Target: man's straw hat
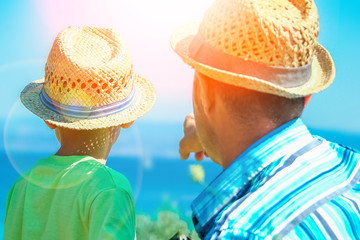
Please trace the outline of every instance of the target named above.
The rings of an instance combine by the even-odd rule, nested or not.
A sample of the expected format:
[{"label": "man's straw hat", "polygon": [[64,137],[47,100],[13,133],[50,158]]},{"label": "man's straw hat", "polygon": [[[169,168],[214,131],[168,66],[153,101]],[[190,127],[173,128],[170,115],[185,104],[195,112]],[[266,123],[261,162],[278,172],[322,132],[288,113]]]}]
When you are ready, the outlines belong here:
[{"label": "man's straw hat", "polygon": [[127,46],[120,34],[111,29],[88,27],[69,27],[58,34],[51,49],[45,68],[45,78],[33,82],[26,86],[21,95],[21,102],[32,112],[48,122],[58,126],[75,129],[93,129],[110,127],[130,122],[142,116],[151,109],[155,101],[155,93],[153,85],[146,79],[134,73],[132,64]]},{"label": "man's straw hat", "polygon": [[331,57],[326,49],[317,43],[319,29],[317,8],[312,0],[217,0],[206,12],[201,22],[188,24],[177,29],[171,37],[171,44],[176,53],[188,64],[197,71],[212,78],[225,83],[258,91],[291,98],[300,97],[316,93],[328,87],[333,81],[335,74],[335,68]]}]

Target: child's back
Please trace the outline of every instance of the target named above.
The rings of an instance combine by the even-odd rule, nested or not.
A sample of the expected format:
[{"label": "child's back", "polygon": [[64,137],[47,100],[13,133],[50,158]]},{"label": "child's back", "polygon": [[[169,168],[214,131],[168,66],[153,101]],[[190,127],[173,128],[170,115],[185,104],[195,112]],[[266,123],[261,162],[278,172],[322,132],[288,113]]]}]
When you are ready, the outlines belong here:
[{"label": "child's back", "polygon": [[9,239],[110,239],[116,237],[120,239],[134,239],[134,228],[135,224],[133,199],[129,182],[123,175],[109,168],[90,157],[76,156],[60,156],[52,155],[47,158],[39,160],[33,169],[16,182],[9,193],[6,214],[5,236]]}]

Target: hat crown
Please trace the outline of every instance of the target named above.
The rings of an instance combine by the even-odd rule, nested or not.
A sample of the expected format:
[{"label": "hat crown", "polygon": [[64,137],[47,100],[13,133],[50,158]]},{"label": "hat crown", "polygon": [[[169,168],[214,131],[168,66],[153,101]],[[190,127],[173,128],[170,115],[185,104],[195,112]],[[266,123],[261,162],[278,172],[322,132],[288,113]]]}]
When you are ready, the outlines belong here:
[{"label": "hat crown", "polygon": [[318,16],[316,4],[311,0],[217,0],[206,12],[199,28],[199,32],[210,45],[230,55],[243,59],[266,64],[272,66],[293,67],[297,67],[305,65],[311,61],[317,42],[319,29]]},{"label": "hat crown", "polygon": [[45,80],[44,89],[49,96],[54,100],[62,104],[87,107],[100,106],[120,101],[129,95],[133,87],[133,76],[131,59],[127,45],[121,35],[112,29],[91,27],[68,27],[57,35],[50,52],[48,58],[45,68]]}]

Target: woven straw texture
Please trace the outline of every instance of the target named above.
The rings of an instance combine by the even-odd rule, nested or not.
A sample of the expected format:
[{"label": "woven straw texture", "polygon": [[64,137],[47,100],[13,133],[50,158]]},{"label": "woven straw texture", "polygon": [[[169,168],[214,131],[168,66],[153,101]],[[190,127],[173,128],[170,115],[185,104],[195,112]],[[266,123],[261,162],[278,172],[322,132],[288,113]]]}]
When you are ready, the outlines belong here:
[{"label": "woven straw texture", "polygon": [[[180,55],[186,63],[190,65],[196,70],[214,79],[230,84],[255,90],[291,98],[304,96],[318,92],[329,86],[333,81],[335,74],[334,64],[330,55],[322,46],[317,43],[319,28],[317,8],[313,0],[270,0],[266,1],[254,0],[217,0],[206,12],[201,22],[187,24],[177,29],[171,37],[171,44],[176,53]],[[196,34],[200,34],[206,42],[216,49],[236,58],[270,66],[294,68],[306,65],[312,61],[312,75],[310,80],[303,85],[297,87],[287,88],[281,87],[259,78],[229,72],[197,62],[191,56],[189,47]]]},{"label": "woven straw texture", "polygon": [[[129,51],[123,38],[116,32],[111,29],[88,27],[69,27],[58,34],[49,55],[45,68],[45,78],[30,83],[21,93],[21,99],[25,107],[43,119],[58,126],[77,129],[93,129],[114,126],[133,121],[143,115],[152,108],[155,101],[155,91],[153,86],[150,82],[133,72]],[[50,98],[61,104],[84,107],[97,107],[124,100],[135,87],[135,99],[130,107],[118,113],[109,116],[93,119],[83,119],[67,117],[57,113],[45,107],[40,100],[39,95],[43,88]]]},{"label": "woven straw texture", "polygon": [[83,28],[77,28],[71,27],[66,29],[58,34],[49,55],[45,68],[45,91],[51,98],[58,102],[69,105],[88,106],[100,106],[121,100],[128,96],[132,88],[132,66],[129,52],[124,40],[118,33],[110,29],[85,27]]},{"label": "woven straw texture", "polygon": [[317,9],[314,3],[310,0],[294,0],[290,1],[278,0],[265,0],[239,1],[220,0],[210,7],[206,13],[200,26],[199,31],[212,46],[229,54],[235,56],[248,60],[259,62],[274,66],[295,67],[301,66],[306,64],[310,61],[316,46],[319,29]]}]

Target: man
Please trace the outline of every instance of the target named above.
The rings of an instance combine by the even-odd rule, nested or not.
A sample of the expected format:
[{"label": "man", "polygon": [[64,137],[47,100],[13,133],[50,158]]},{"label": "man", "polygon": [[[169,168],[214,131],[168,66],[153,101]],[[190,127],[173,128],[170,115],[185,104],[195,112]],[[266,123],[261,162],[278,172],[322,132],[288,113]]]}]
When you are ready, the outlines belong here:
[{"label": "man", "polygon": [[360,154],[354,150],[311,135],[305,125],[299,118],[311,95],[325,89],[332,83],[335,73],[334,65],[330,55],[317,41],[318,33],[318,18],[317,9],[313,0],[300,0],[296,1],[218,0],[206,12],[200,24],[192,24],[179,28],[171,38],[172,49],[188,64],[196,70],[194,81],[193,96],[194,115],[189,115],[184,122],[184,137],[180,143],[180,155],[185,160],[194,151],[197,160],[202,160],[204,153],[225,170],[192,202],[193,222],[201,239],[360,239],[360,189],[358,184],[360,176]]},{"label": "man", "polygon": [[26,86],[21,95],[21,100],[25,107],[45,121],[46,125],[54,130],[61,147],[56,153],[38,161],[33,168],[18,179],[9,192],[5,211],[4,240],[67,239],[71,240],[92,239],[118,239],[131,240],[135,239],[135,218],[134,201],[130,184],[125,176],[106,166],[107,158],[112,147],[119,137],[121,129],[130,127],[133,122],[151,109],[155,101],[155,91],[151,82],[134,73],[129,51],[122,35],[111,28],[85,27],[68,27],[59,33],[54,42],[45,67],[45,78],[32,82]]}]

